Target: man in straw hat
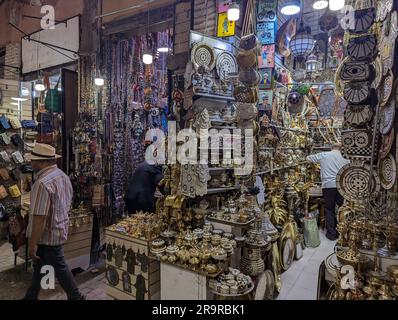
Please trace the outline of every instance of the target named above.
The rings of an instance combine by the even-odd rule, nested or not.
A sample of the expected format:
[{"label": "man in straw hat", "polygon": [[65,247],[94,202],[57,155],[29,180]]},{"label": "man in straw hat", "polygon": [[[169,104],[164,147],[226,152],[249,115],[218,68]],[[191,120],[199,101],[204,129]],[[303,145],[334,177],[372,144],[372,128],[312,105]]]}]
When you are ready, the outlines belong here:
[{"label": "man in straw hat", "polygon": [[351,162],[345,159],[344,159],[341,153],[341,143],[337,143],[332,146],[332,151],[328,152],[324,152],[308,156],[307,161],[314,163],[320,164],[321,168],[321,175],[323,196],[325,204],[326,235],[328,239],[333,241],[337,239],[339,235],[336,229],[337,224],[336,211],[336,205],[340,206],[343,204],[344,200],[336,188],[336,177],[341,168]]},{"label": "man in straw hat", "polygon": [[73,190],[69,177],[57,167],[57,161],[61,156],[57,155],[54,148],[49,145],[36,143],[31,153],[27,155],[27,159],[31,161],[31,165],[36,173],[36,180],[32,188],[31,193],[29,220],[27,231],[29,254],[33,261],[34,269],[32,283],[25,296],[24,300],[37,300],[42,285],[41,281],[47,269],[42,269],[43,266],[53,266],[55,274],[60,284],[66,293],[69,300],[82,300],[84,298],[79,291],[73,276],[64,259],[63,246],[67,239],[69,220],[69,211],[71,206],[73,195]]}]

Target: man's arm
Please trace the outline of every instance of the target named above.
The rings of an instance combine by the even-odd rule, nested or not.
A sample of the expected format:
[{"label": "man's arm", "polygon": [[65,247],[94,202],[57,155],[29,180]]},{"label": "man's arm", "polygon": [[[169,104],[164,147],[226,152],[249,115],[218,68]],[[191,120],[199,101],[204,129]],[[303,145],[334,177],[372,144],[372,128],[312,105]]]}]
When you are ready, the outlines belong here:
[{"label": "man's arm", "polygon": [[325,153],[320,153],[313,155],[309,155],[307,158],[307,160],[308,162],[320,164],[320,161],[325,157]]},{"label": "man's arm", "polygon": [[37,255],[36,257],[38,243],[42,237],[45,227],[46,222],[50,207],[50,196],[47,190],[42,183],[38,185],[38,186],[32,189],[31,197],[32,201],[30,211],[30,219],[32,219],[32,230],[31,235],[29,241],[29,253],[30,257],[34,260],[38,259]]}]

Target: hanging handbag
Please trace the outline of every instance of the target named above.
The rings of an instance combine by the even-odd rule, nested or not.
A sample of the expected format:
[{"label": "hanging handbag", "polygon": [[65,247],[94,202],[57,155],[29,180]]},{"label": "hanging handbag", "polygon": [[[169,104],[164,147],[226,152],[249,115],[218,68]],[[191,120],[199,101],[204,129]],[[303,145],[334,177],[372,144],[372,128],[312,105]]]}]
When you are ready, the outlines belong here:
[{"label": "hanging handbag", "polygon": [[5,187],[3,186],[5,185],[0,185],[0,200],[2,200],[8,197],[8,193]]},{"label": "hanging handbag", "polygon": [[1,145],[5,146],[10,144],[11,141],[7,133],[4,133],[0,134],[0,145]]},{"label": "hanging handbag", "polygon": [[0,130],[3,131],[10,129],[11,127],[8,120],[5,116],[0,116]]},{"label": "hanging handbag", "polygon": [[10,179],[10,176],[8,170],[5,168],[1,168],[0,170],[0,174],[1,180],[2,178],[5,182],[6,181]]},{"label": "hanging handbag", "polygon": [[37,125],[35,120],[22,120],[21,124],[24,129],[36,129]]},{"label": "hanging handbag", "polygon": [[12,170],[12,175],[14,179],[15,180],[17,181],[22,179],[23,178],[23,174],[21,170],[18,168],[16,168]]},{"label": "hanging handbag", "polygon": [[46,134],[38,134],[37,141],[39,143],[48,144],[52,144],[54,142],[54,138],[53,133],[48,133]]},{"label": "hanging handbag", "polygon": [[34,170],[33,169],[31,165],[29,164],[25,164],[20,167],[20,168],[23,173],[33,173]]},{"label": "hanging handbag", "polygon": [[261,77],[258,71],[254,68],[252,68],[245,70],[241,70],[239,73],[239,81],[246,85],[250,87],[258,86],[259,83],[261,79]]},{"label": "hanging handbag", "polygon": [[24,159],[20,151],[15,151],[15,152],[11,154],[12,158],[17,165],[20,164],[24,163]]},{"label": "hanging handbag", "polygon": [[20,120],[15,116],[13,116],[9,118],[9,121],[13,129],[21,129],[22,127]]},{"label": "hanging handbag", "polygon": [[7,164],[11,162],[11,160],[7,152],[5,151],[1,151],[0,154],[0,161]]},{"label": "hanging handbag", "polygon": [[11,136],[11,140],[15,147],[20,148],[24,146],[24,142],[20,135],[18,134],[13,134],[15,135]]},{"label": "hanging handbag", "polygon": [[45,101],[45,106],[48,111],[58,113],[62,111],[62,104],[60,91],[58,89],[60,79],[59,79],[56,85],[53,89],[49,89],[46,96]]},{"label": "hanging handbag", "polygon": [[21,196],[21,193],[19,187],[16,185],[12,185],[14,186],[9,187],[9,193],[13,198],[17,198]]}]

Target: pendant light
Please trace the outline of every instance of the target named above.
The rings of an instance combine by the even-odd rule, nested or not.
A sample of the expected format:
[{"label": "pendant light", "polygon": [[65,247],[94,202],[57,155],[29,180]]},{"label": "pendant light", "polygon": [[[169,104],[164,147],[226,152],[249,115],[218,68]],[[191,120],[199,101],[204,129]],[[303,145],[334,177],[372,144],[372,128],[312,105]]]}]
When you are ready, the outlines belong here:
[{"label": "pendant light", "polygon": [[44,91],[45,89],[45,87],[42,80],[40,79],[36,81],[35,86],[36,87],[34,87],[36,91]]},{"label": "pendant light", "polygon": [[[149,65],[153,63],[153,58],[152,51],[148,49],[144,52],[144,53],[142,57],[143,61],[143,63]],[[150,1],[148,1],[147,19],[147,36],[148,38],[149,30],[149,17]]]},{"label": "pendant light", "polygon": [[298,14],[301,10],[301,4],[300,0],[289,0],[285,2],[281,9],[281,13],[285,15],[294,15]]},{"label": "pendant light", "polygon": [[235,2],[232,2],[228,9],[227,13],[227,17],[229,21],[238,21],[240,18],[240,9],[239,5]]},{"label": "pendant light", "polygon": [[329,3],[327,0],[315,0],[313,3],[313,9],[318,10],[322,10],[328,7]]},{"label": "pendant light", "polygon": [[169,48],[169,36],[167,32],[163,32],[165,33],[159,33],[158,38],[158,46],[157,51],[160,53],[168,53],[170,49]]},{"label": "pendant light", "polygon": [[333,11],[337,11],[343,9],[345,5],[345,0],[334,0],[329,2],[329,9]]},{"label": "pendant light", "polygon": [[306,58],[314,49],[315,41],[311,33],[311,28],[305,25],[304,22],[303,17],[301,17],[300,26],[295,36],[290,40],[289,47],[293,55],[300,61]]},{"label": "pendant light", "polygon": [[97,70],[94,80],[94,82],[96,86],[103,86],[105,83],[105,81],[103,77],[102,77],[100,72],[98,71]]}]

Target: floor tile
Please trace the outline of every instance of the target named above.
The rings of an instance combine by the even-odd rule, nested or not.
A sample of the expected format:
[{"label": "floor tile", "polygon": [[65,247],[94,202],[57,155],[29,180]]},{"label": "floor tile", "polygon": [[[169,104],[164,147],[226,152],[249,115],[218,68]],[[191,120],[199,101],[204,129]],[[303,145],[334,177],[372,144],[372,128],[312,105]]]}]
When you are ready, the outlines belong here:
[{"label": "floor tile", "polygon": [[316,292],[317,291],[318,281],[318,273],[312,273],[302,272],[298,277],[295,283],[294,284],[293,289],[304,289],[308,290],[312,292]]},{"label": "floor tile", "polygon": [[316,292],[306,289],[303,288],[293,287],[289,292],[284,300],[316,300]]}]

